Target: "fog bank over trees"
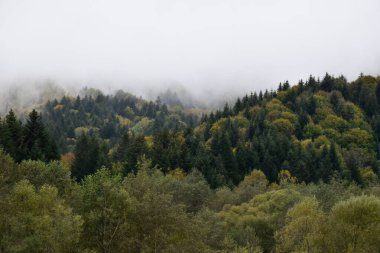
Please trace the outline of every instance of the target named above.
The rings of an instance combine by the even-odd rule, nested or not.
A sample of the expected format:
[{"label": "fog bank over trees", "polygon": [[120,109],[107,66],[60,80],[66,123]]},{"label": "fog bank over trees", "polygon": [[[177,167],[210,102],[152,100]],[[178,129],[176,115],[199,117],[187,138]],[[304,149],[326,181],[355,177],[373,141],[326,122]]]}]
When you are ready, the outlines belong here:
[{"label": "fog bank over trees", "polygon": [[70,0],[64,1],[38,0],[32,1],[2,0],[0,6],[0,83],[2,87],[20,83],[24,86],[48,79],[60,85],[99,87],[105,90],[123,89],[139,95],[146,95],[148,91],[161,92],[169,86],[179,84],[199,98],[208,100],[213,96],[228,94],[240,95],[246,92],[276,88],[279,82],[288,79],[292,84],[311,75],[322,76],[327,72],[338,76],[343,74],[350,80],[355,80],[360,72],[377,76],[380,72],[380,36],[377,31],[380,20],[378,13],[380,2],[373,0],[355,1],[299,0],[281,1],[209,0],[205,1],[193,0],[176,1],[172,0],[155,1],[151,0],[133,1]]}]

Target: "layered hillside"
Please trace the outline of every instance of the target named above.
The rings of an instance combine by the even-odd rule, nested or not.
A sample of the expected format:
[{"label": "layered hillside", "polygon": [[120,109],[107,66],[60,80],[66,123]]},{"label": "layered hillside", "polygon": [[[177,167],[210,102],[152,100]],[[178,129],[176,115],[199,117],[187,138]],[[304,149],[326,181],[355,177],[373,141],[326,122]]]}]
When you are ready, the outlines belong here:
[{"label": "layered hillside", "polygon": [[167,106],[159,101],[149,102],[123,92],[110,97],[94,90],[83,97],[65,97],[47,103],[40,114],[33,109],[23,124],[12,110],[0,121],[0,205],[0,252],[159,252],[309,252],[377,252],[380,247],[380,192],[379,181],[380,79],[363,75],[353,82],[348,82],[342,77],[335,78],[327,75],[320,81],[312,77],[293,86],[286,82],[280,85],[277,91],[254,93],[239,98],[233,106],[226,105],[223,109],[198,117],[177,105]]},{"label": "layered hillside", "polygon": [[177,106],[168,107],[159,100],[154,102],[145,101],[121,91],[113,96],[98,94],[76,98],[64,97],[59,101],[55,100],[47,103],[43,111],[43,119],[58,144],[62,154],[75,151],[76,145],[87,145],[79,142],[81,134],[92,136],[103,152],[102,162],[95,162],[90,171],[102,166],[116,161],[122,163],[126,173],[133,170],[139,157],[143,155],[150,159],[165,172],[179,168],[187,172],[194,168],[199,169],[213,187],[237,184],[254,169],[261,169],[272,183],[276,181],[279,170],[287,170],[301,182],[329,181],[332,177],[353,180],[361,184],[376,176],[379,172],[378,167],[380,127],[380,91],[379,78],[361,75],[356,81],[348,82],[343,76],[334,77],[327,74],[321,81],[312,77],[293,86],[287,82],[280,84],[277,91],[253,93],[238,99],[231,107],[227,103],[223,109],[204,115],[199,121],[199,114],[190,114],[182,108]]}]

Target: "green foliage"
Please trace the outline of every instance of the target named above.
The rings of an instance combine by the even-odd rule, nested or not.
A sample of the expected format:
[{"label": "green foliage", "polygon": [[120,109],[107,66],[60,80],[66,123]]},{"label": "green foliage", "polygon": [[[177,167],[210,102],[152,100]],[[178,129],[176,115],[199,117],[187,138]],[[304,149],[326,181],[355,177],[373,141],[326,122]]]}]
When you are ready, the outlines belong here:
[{"label": "green foliage", "polygon": [[34,110],[30,113],[26,123],[23,125],[17,120],[13,110],[10,110],[4,121],[0,121],[0,146],[18,162],[29,159],[46,161],[57,160],[59,156],[58,150],[56,145],[46,130],[40,115]]},{"label": "green foliage", "polygon": [[[379,248],[380,242],[377,235],[380,231],[380,196],[379,185],[375,179],[363,189],[346,181],[333,181],[329,183],[309,184],[297,183],[289,171],[281,170],[278,176],[279,184],[270,184],[264,173],[259,170],[254,170],[236,187],[229,188],[225,187],[212,190],[200,172],[194,170],[188,174],[179,169],[167,174],[152,166],[152,162],[144,157],[137,163],[136,171],[125,176],[117,163],[112,169],[102,168],[87,176],[79,183],[71,181],[69,173],[59,162],[44,163],[40,161],[25,161],[20,164],[15,163],[8,155],[0,152],[0,208],[2,212],[0,219],[0,249],[4,252],[274,252],[375,252]],[[370,168],[362,169],[362,174],[370,174]]]},{"label": "green foliage", "polygon": [[340,132],[343,132],[347,130],[349,126],[349,123],[345,120],[340,117],[333,115],[328,115],[325,119],[320,122],[320,125],[325,129],[332,129],[336,130]]},{"label": "green foliage", "polygon": [[288,252],[292,251],[299,252],[312,252],[317,251],[323,246],[319,245],[328,238],[323,236],[323,227],[326,222],[326,217],[322,210],[320,209],[318,201],[314,198],[306,198],[287,211],[286,222],[283,228],[276,233],[277,247],[278,252]]},{"label": "green foliage", "polygon": [[278,131],[286,134],[289,135],[293,134],[295,130],[295,128],[291,122],[287,119],[277,119],[271,123],[273,124],[275,129]]},{"label": "green foliage", "polygon": [[146,117],[144,117],[139,121],[131,128],[131,132],[136,135],[145,135],[143,134],[148,133],[152,132],[152,130],[154,122],[153,120]]},{"label": "green foliage", "polygon": [[342,250],[346,252],[376,252],[380,247],[380,241],[378,234],[380,231],[380,199],[373,196],[357,196],[336,204],[331,211],[330,221],[332,230],[330,234],[334,249],[338,251]]},{"label": "green foliage", "polygon": [[[121,91],[109,97],[94,89],[85,89],[81,97],[67,97],[49,102],[44,106],[42,116],[33,109],[25,123],[20,123],[12,110],[0,122],[0,204],[0,252],[257,252],[377,252],[380,247],[378,238],[380,205],[379,169],[380,145],[380,79],[362,75],[350,84],[344,77],[336,77],[326,74],[321,81],[312,77],[292,87],[286,82],[280,85],[278,90],[247,94],[231,106],[227,104],[221,109],[202,116],[201,120],[187,111],[177,100],[169,108],[158,99],[154,102],[142,100]],[[59,161],[58,147],[65,153],[62,158],[66,168]]]},{"label": "green foliage", "polygon": [[310,138],[314,139],[323,134],[323,130],[321,126],[319,125],[312,124],[308,124],[304,127],[304,131],[303,136],[306,138]]},{"label": "green foliage", "polygon": [[3,215],[2,220],[3,230],[0,237],[0,244],[2,249],[6,252],[75,252],[77,247],[82,228],[82,220],[80,216],[73,213],[71,208],[66,205],[58,196],[57,188],[46,185],[42,186],[40,190],[36,190],[28,181],[19,181],[13,188],[7,197],[5,206],[2,210]]},{"label": "green foliage", "polygon": [[64,96],[59,100],[50,101],[44,106],[43,113],[44,121],[51,131],[54,138],[63,152],[73,151],[72,141],[79,138],[83,132],[87,133],[88,131],[97,132],[100,138],[109,140],[114,145],[123,134],[129,130],[136,135],[148,135],[164,128],[174,128],[186,126],[193,119],[193,115],[186,115],[180,112],[173,112],[169,115],[167,106],[158,101],[155,102],[143,100],[123,91],[117,91],[115,95],[104,95],[101,91],[89,88],[76,98]]},{"label": "green foliage", "polygon": [[70,195],[73,188],[73,184],[72,180],[70,176],[70,172],[64,168],[61,162],[55,161],[48,163],[44,163],[40,161],[35,161],[29,160],[27,161],[23,161],[18,167],[17,173],[18,173],[20,177],[19,180],[27,180],[34,185],[37,189],[41,188],[44,184],[48,184],[57,188],[59,195],[64,196]]},{"label": "green foliage", "polygon": [[253,170],[250,175],[245,176],[244,180],[235,188],[235,192],[237,193],[239,199],[239,203],[241,203],[249,201],[254,196],[258,194],[264,193],[267,189],[269,183],[265,175],[262,171],[258,170]]},{"label": "green foliage", "polygon": [[176,180],[172,180],[168,185],[168,190],[172,192],[173,198],[174,203],[181,203],[185,205],[187,213],[196,213],[208,205],[212,198],[213,193],[208,184],[201,173],[197,170],[193,170],[187,175],[182,178]]},{"label": "green foliage", "polygon": [[83,217],[84,223],[84,230],[81,239],[81,245],[86,248],[95,250],[97,252],[117,252],[126,251],[128,243],[127,238],[129,227],[129,220],[135,205],[134,200],[131,198],[126,190],[122,188],[122,177],[119,175],[113,175],[106,169],[101,169],[94,174],[86,177],[78,193],[76,206],[79,214]]},{"label": "green foliage", "polygon": [[5,118],[5,122],[2,122],[1,144],[6,152],[10,154],[16,161],[21,161],[24,155],[23,134],[22,123],[17,120],[13,110],[10,110],[8,114]]},{"label": "green foliage", "polygon": [[72,172],[72,176],[78,181],[82,180],[85,176],[93,173],[104,165],[108,165],[108,155],[107,157],[108,148],[104,142],[100,143],[100,142],[94,135],[86,134],[82,134],[78,140],[75,147],[74,156],[75,157],[71,168]]},{"label": "green foliage", "polygon": [[363,148],[369,150],[373,150],[374,141],[373,143],[373,137],[368,131],[357,128],[354,128],[349,131],[343,134],[341,144],[342,142],[342,146],[349,147],[349,146]]},{"label": "green foliage", "polygon": [[129,239],[128,251],[137,252],[176,252],[179,246],[185,252],[203,252],[205,247],[202,241],[201,234],[196,222],[185,212],[185,206],[182,204],[178,204],[173,201],[173,196],[170,191],[165,190],[165,186],[171,178],[165,178],[159,171],[152,169],[147,161],[141,161],[139,172],[135,175],[131,174],[124,180],[125,187],[130,194],[136,201],[135,211],[132,215],[130,222],[130,229],[131,233]]},{"label": "green foliage", "polygon": [[380,172],[377,159],[380,155],[379,142],[380,138],[379,87],[377,78],[363,75],[353,82],[349,82],[342,76],[336,77],[326,74],[321,81],[311,76],[305,81],[301,81],[293,87],[287,82],[280,85],[278,91],[267,91],[248,94],[238,99],[232,106],[227,104],[222,108],[209,114],[204,114],[201,119],[182,106],[175,94],[166,94],[164,101],[170,101],[169,106],[163,104],[161,98],[154,101],[146,101],[119,90],[115,95],[104,95],[98,90],[87,88],[77,98],[64,96],[59,100],[50,101],[44,105],[41,116],[33,110],[24,127],[16,118],[12,110],[0,124],[0,145],[18,162],[28,159],[50,161],[58,158],[57,147],[47,133],[51,133],[63,154],[75,153],[75,159],[72,165],[72,175],[78,180],[104,166],[111,167],[111,161],[118,162],[124,175],[135,171],[138,159],[143,155],[147,157],[165,173],[180,168],[187,174],[195,168],[201,172],[213,189],[222,186],[236,186],[255,168],[262,170],[270,183],[277,182],[278,171],[287,170],[301,182],[328,181],[335,177],[353,180],[360,184],[365,184],[360,171],[369,166],[376,175]]},{"label": "green foliage", "polygon": [[[238,99],[235,104],[205,115],[199,121],[177,102],[168,107],[160,101],[149,102],[120,91],[113,96],[107,96],[94,89],[84,90],[81,98],[66,97],[49,102],[44,106],[42,116],[35,111],[31,112],[25,123],[19,122],[13,110],[0,121],[0,207],[0,252],[378,252],[380,227],[379,147],[380,133],[380,79],[362,75],[351,84],[343,77],[326,76],[320,81],[313,77],[292,87],[286,82],[280,85],[278,91],[252,93]],[[63,152],[73,151],[73,155],[64,155],[65,168],[58,160],[58,150],[51,135]],[[73,163],[66,161],[72,156]]]},{"label": "green foliage", "polygon": [[232,236],[233,240],[240,245],[244,246],[248,246],[252,244],[251,240],[258,241],[264,250],[268,252],[275,248],[274,233],[284,222],[284,217],[288,209],[301,198],[298,192],[292,190],[282,189],[284,190],[271,191],[261,194],[255,196],[247,203],[235,206],[225,206],[223,210],[220,214],[220,218],[223,220]]}]

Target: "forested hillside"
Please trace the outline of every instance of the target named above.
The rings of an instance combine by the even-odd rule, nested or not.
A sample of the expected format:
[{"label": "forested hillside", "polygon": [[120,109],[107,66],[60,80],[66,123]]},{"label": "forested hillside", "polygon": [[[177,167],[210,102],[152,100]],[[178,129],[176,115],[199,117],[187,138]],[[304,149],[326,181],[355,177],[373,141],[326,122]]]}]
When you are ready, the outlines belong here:
[{"label": "forested hillside", "polygon": [[38,112],[33,109],[25,123],[20,122],[12,110],[1,120],[0,129],[0,211],[0,252],[378,252],[380,248],[380,194],[379,176],[380,140],[380,78],[362,75],[350,83],[342,76],[336,78],[327,74],[321,79],[311,77],[292,86],[287,82],[281,83],[276,91],[266,91],[244,95],[233,104],[209,113],[185,109],[178,102],[166,106],[159,98],[155,101],[147,101],[122,91],[112,95],[106,95],[98,91],[75,97],[67,96],[47,102]]},{"label": "forested hillside", "polygon": [[[301,182],[328,182],[332,177],[355,181],[361,185],[379,173],[378,167],[380,126],[380,92],[379,79],[371,76],[360,76],[356,81],[348,83],[343,76],[335,78],[327,74],[321,81],[312,77],[291,87],[288,82],[280,84],[277,91],[253,93],[238,99],[231,107],[227,103],[222,110],[202,115],[189,113],[177,106],[171,107],[161,103],[159,99],[154,102],[148,102],[120,91],[113,96],[99,94],[77,98],[67,97],[47,103],[43,110],[42,116],[46,125],[63,154],[70,158],[76,157],[72,167],[79,173],[74,175],[80,178],[85,174],[85,170],[94,171],[104,165],[119,162],[123,164],[125,175],[135,168],[138,157],[144,155],[165,172],[179,168],[187,172],[196,167],[202,173],[213,188],[225,185],[236,185],[254,168],[262,170],[271,182],[276,182],[278,171],[286,169]],[[91,165],[86,161],[90,156],[92,161]]]},{"label": "forested hillside", "polygon": [[42,115],[54,138],[59,144],[62,152],[66,152],[73,149],[76,140],[82,133],[86,134],[90,132],[103,140],[108,140],[112,145],[119,140],[123,134],[129,132],[138,136],[146,136],[151,135],[161,129],[167,128],[170,129],[181,128],[186,125],[190,125],[195,120],[190,116],[188,116],[178,108],[169,112],[168,107],[161,102],[159,98],[154,102],[141,99],[119,90],[115,95],[103,95],[99,90],[93,90],[93,92],[83,97],[77,96],[76,98],[64,96],[63,99],[50,101],[44,106]]}]

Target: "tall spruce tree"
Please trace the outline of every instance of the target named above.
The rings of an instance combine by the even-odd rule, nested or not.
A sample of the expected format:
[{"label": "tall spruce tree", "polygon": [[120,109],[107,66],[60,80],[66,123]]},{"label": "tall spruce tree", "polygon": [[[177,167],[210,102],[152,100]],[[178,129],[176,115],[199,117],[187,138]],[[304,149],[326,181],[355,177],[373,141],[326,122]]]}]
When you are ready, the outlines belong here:
[{"label": "tall spruce tree", "polygon": [[99,144],[95,137],[82,133],[78,139],[75,148],[74,152],[75,158],[72,165],[71,171],[73,176],[77,181],[81,181],[86,175],[93,174],[99,166],[99,155],[100,149]]},{"label": "tall spruce tree", "polygon": [[39,160],[46,161],[54,160],[59,158],[57,147],[54,141],[50,137],[46,131],[40,114],[38,114],[36,110],[32,109],[34,110],[30,113],[24,128],[24,139],[25,155],[25,159]]},{"label": "tall spruce tree", "polygon": [[24,158],[25,154],[24,148],[23,145],[22,126],[21,122],[17,119],[13,110],[10,110],[8,114],[6,115],[3,127],[3,138],[1,141],[5,151],[11,155],[17,162],[19,162]]}]

